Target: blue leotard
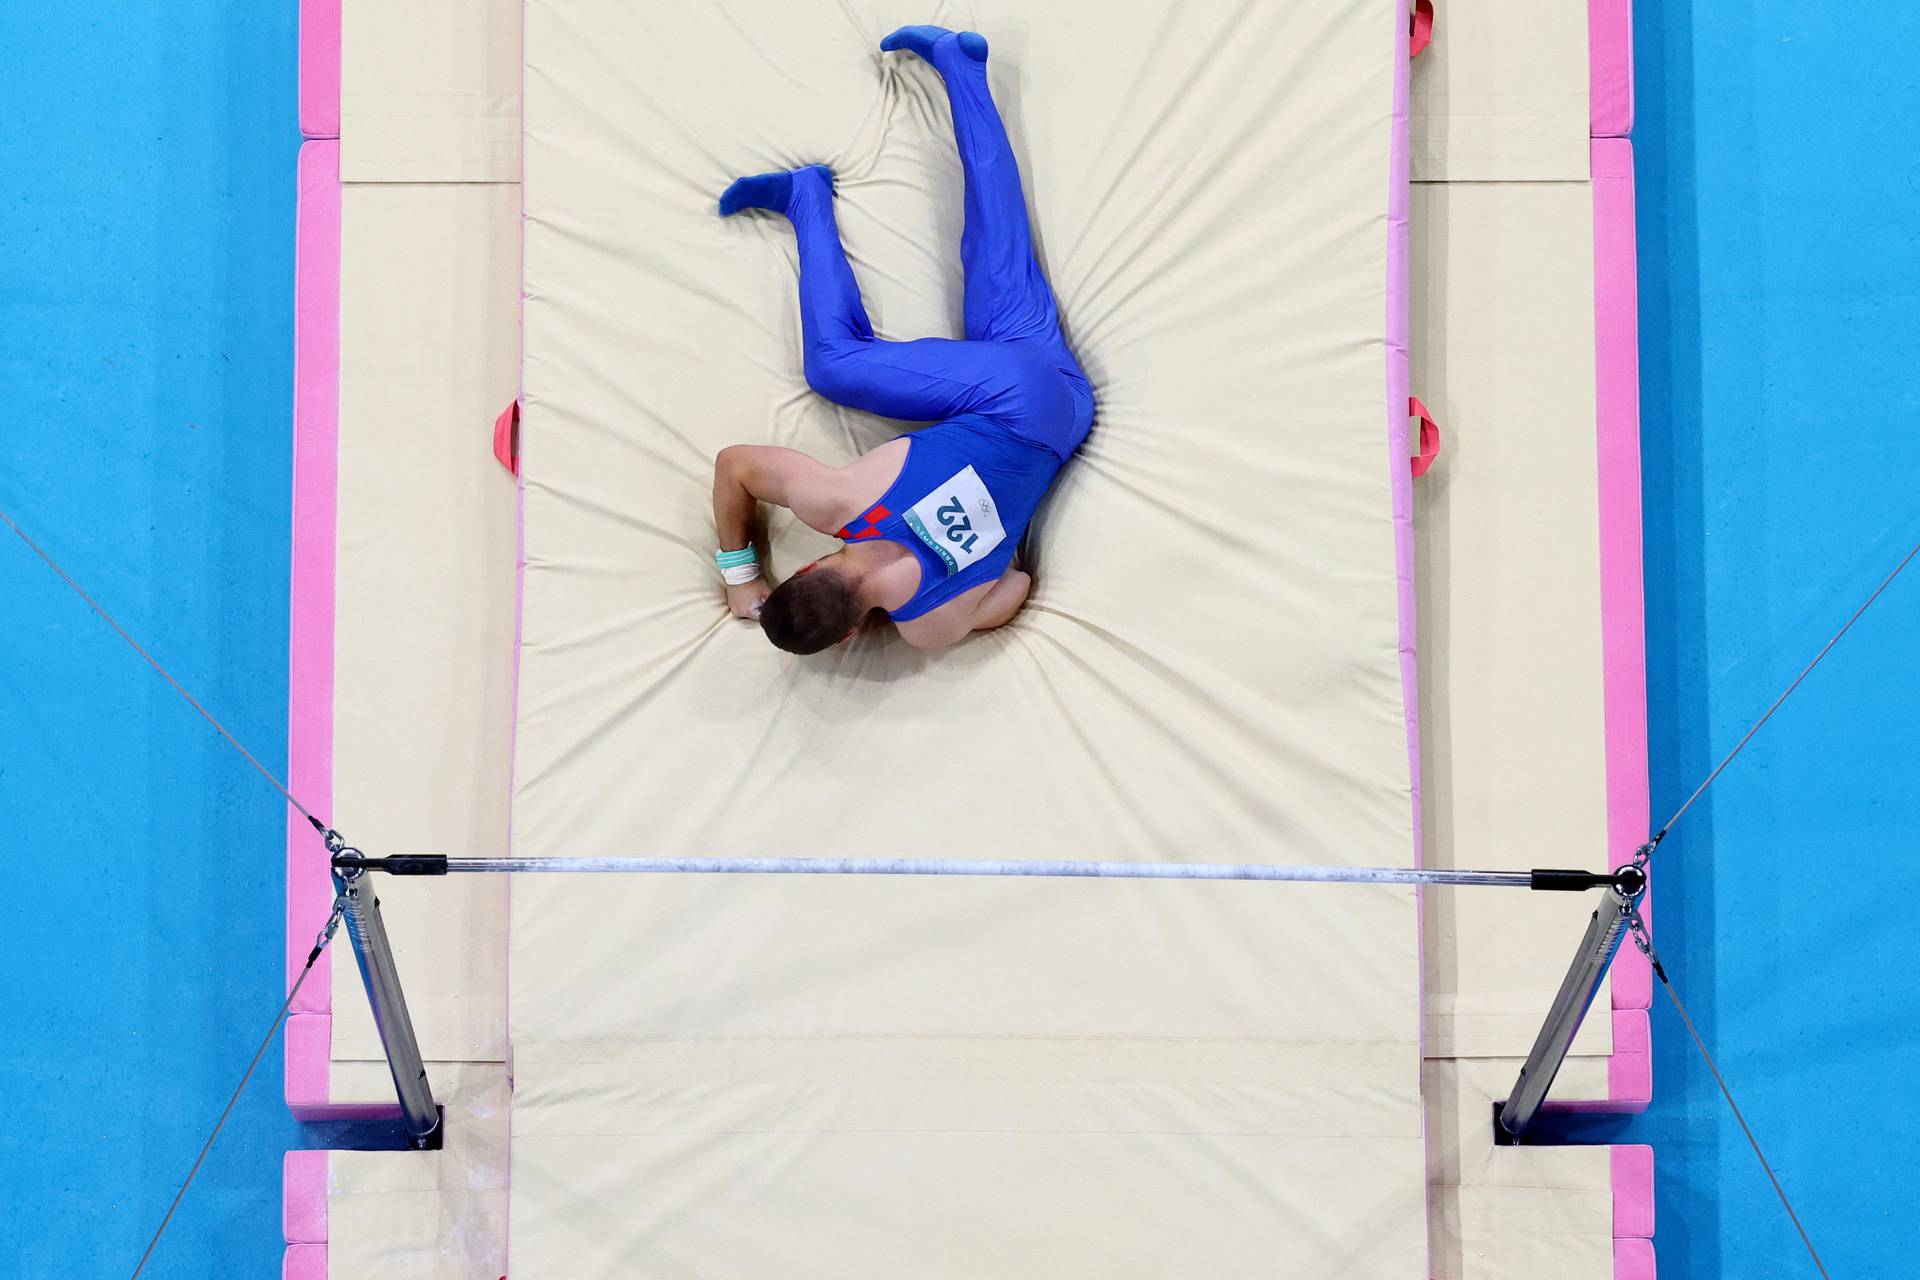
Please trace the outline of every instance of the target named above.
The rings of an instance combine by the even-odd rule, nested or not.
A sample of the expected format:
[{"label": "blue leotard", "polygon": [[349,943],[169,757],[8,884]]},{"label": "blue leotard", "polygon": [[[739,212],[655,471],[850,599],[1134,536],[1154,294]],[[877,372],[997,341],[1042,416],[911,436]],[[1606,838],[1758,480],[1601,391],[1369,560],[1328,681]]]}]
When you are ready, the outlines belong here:
[{"label": "blue leotard", "polygon": [[921,568],[919,588],[906,604],[888,612],[897,622],[916,618],[981,584],[995,581],[1006,572],[1029,522],[1063,464],[1051,447],[976,415],[962,415],[912,434],[903,468],[881,499],[838,534],[848,542],[879,538],[896,542],[912,552]]}]

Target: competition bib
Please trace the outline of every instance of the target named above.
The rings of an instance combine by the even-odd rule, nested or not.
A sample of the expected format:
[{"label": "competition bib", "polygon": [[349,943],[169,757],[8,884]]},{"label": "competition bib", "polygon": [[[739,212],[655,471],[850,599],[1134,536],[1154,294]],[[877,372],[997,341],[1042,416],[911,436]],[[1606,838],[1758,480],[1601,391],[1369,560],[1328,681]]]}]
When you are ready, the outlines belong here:
[{"label": "competition bib", "polygon": [[996,548],[1006,537],[992,497],[971,465],[938,486],[903,515],[904,522],[944,563],[950,576],[968,567]]}]

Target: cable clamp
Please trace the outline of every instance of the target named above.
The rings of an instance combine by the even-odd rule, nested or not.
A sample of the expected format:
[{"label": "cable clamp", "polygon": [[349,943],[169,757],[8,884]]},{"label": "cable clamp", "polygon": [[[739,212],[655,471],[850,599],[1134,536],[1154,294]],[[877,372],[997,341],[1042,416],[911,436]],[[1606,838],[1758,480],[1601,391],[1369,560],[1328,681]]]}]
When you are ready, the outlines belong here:
[{"label": "cable clamp", "polygon": [[331,913],[326,923],[317,935],[307,961],[308,969],[312,966],[332,940],[343,920],[346,909],[346,900],[343,894],[334,899]]},{"label": "cable clamp", "polygon": [[334,900],[330,917],[317,937],[315,945],[316,950],[322,949],[331,942],[344,918],[347,905],[347,901],[344,895],[338,895]]},{"label": "cable clamp", "polygon": [[1659,957],[1652,944],[1649,932],[1636,902],[1627,911],[1629,932],[1637,949],[1647,958],[1654,973],[1663,984],[1668,984],[1668,979]]}]

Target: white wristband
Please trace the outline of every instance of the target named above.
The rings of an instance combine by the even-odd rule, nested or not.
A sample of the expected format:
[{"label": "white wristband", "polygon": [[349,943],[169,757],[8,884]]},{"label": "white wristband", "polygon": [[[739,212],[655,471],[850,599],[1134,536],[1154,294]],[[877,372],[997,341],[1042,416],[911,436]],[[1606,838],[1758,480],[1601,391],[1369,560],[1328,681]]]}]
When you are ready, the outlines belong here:
[{"label": "white wristband", "polygon": [[728,586],[746,585],[760,577],[755,548],[750,544],[736,551],[719,549],[714,552],[714,560],[717,568]]}]

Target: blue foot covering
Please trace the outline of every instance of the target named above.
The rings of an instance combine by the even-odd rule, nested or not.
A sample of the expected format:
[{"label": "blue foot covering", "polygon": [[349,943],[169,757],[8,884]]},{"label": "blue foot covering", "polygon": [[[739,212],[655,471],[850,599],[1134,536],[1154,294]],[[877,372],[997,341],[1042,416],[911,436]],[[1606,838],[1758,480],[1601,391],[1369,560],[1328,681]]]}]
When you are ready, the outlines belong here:
[{"label": "blue foot covering", "polygon": [[816,171],[831,185],[831,171],[825,165],[813,165],[797,171],[782,171],[742,177],[733,182],[720,197],[719,211],[722,216],[729,216],[747,209],[762,209],[785,215],[789,213],[793,181],[796,175]]},{"label": "blue foot covering", "polygon": [[880,45],[881,51],[890,52],[904,49],[914,53],[930,63],[934,62],[935,49],[942,39],[950,36],[954,38],[960,51],[976,62],[985,62],[988,55],[988,42],[979,33],[969,31],[954,33],[942,27],[931,25],[911,25],[900,28],[883,39]]}]

